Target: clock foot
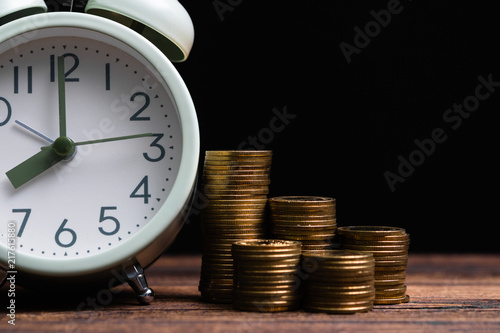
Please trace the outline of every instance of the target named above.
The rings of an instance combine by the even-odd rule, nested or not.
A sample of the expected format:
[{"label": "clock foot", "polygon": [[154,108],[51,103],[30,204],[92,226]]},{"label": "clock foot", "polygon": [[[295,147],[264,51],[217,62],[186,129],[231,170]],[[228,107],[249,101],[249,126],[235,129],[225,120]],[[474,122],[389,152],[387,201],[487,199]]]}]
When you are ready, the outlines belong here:
[{"label": "clock foot", "polygon": [[154,291],[150,288],[148,286],[144,272],[143,267],[137,262],[123,268],[123,274],[126,280],[132,288],[136,293],[139,303],[146,305],[151,304],[154,300]]}]

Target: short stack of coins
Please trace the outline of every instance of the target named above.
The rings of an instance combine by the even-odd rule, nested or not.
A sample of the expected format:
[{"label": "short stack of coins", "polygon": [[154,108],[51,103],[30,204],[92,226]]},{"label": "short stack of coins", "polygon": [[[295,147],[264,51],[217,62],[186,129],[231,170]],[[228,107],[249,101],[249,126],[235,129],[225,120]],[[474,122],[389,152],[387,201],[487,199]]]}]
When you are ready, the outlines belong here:
[{"label": "short stack of coins", "polygon": [[403,228],[384,226],[346,226],[337,228],[337,232],[341,237],[341,247],[344,249],[369,252],[373,254],[375,261],[375,286],[376,292],[374,304],[397,304],[409,301],[409,297],[406,293],[407,288],[405,284],[410,237]]},{"label": "short stack of coins", "polygon": [[288,240],[296,240],[302,242],[302,251],[331,249],[337,226],[336,219],[336,201],[334,198],[311,196],[282,196],[269,199],[270,225],[271,231],[274,238]]},{"label": "short stack of coins", "polygon": [[222,303],[231,303],[233,288],[233,261],[231,251],[232,243],[239,240],[265,238],[265,219],[267,196],[269,191],[272,151],[206,151],[203,174],[203,190],[207,200],[207,204],[201,211],[202,232],[204,240],[201,272],[199,287],[202,297],[206,301]]},{"label": "short stack of coins", "polygon": [[299,285],[297,276],[301,255],[301,242],[280,240],[262,239],[235,242],[232,247],[234,262],[234,292],[233,305],[235,309],[247,311],[270,312],[297,310],[300,305]]},{"label": "short stack of coins", "polygon": [[363,252],[343,250],[332,250],[328,251],[304,251],[302,266],[309,274],[308,278],[305,281],[303,305],[305,310],[314,312],[337,313],[344,313],[342,314],[365,312],[372,310],[375,297],[374,276],[375,262],[372,254]]}]

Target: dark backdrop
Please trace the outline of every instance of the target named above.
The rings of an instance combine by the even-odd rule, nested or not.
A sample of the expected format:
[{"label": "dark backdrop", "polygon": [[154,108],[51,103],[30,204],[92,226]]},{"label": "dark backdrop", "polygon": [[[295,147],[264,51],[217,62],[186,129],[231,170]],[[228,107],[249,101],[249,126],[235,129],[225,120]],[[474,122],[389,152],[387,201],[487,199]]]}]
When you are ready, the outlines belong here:
[{"label": "dark backdrop", "polygon": [[[338,225],[387,225],[403,227],[412,235],[411,251],[496,252],[500,250],[497,233],[497,124],[494,117],[499,110],[500,89],[498,19],[494,9],[462,1],[431,2],[418,0],[352,2],[346,1],[184,0],[180,1],[191,15],[196,33],[194,46],[187,61],[176,65],[192,94],[200,121],[202,158],[206,150],[239,149],[246,140],[245,148],[266,148],[274,151],[270,196],[289,195],[318,195],[335,197],[337,201]],[[201,252],[199,202],[170,251],[175,252]],[[281,123],[273,119],[281,114]],[[247,137],[257,137],[252,143]]]}]

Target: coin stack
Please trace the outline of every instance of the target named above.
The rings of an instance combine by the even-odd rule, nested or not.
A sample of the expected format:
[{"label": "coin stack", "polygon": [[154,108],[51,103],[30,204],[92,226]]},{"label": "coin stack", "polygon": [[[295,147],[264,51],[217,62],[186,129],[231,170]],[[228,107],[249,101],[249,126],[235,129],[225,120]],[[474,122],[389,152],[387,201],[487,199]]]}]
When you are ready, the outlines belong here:
[{"label": "coin stack", "polygon": [[346,226],[337,228],[338,233],[342,239],[342,248],[352,250],[369,252],[373,254],[375,261],[375,284],[376,292],[374,304],[394,304],[405,303],[409,301],[409,297],[406,293],[407,288],[405,284],[408,255],[410,240],[409,236],[403,228],[384,226]]},{"label": "coin stack", "polygon": [[374,275],[375,262],[372,254],[364,252],[351,251],[345,250],[331,250],[329,251],[307,251],[303,253],[303,258],[302,267],[309,272],[309,277],[305,280],[304,297],[304,309],[308,311],[332,313],[357,313],[370,311],[373,307],[373,303],[375,298]]},{"label": "coin stack", "polygon": [[271,231],[274,238],[288,240],[296,240],[302,242],[302,251],[331,249],[333,240],[337,226],[336,219],[336,200],[332,198],[311,196],[282,196],[269,199],[270,223]]},{"label": "coin stack", "polygon": [[301,256],[301,242],[263,239],[235,242],[232,247],[234,262],[234,294],[233,305],[235,309],[247,311],[272,312],[294,310],[298,309],[300,305],[299,282],[297,275]]},{"label": "coin stack", "polygon": [[233,259],[231,253],[232,242],[248,239],[265,238],[265,216],[272,155],[272,151],[207,151],[205,156],[203,176],[204,193],[209,202],[201,212],[201,224],[204,241],[199,290],[204,300],[221,303],[231,303],[233,288]]}]

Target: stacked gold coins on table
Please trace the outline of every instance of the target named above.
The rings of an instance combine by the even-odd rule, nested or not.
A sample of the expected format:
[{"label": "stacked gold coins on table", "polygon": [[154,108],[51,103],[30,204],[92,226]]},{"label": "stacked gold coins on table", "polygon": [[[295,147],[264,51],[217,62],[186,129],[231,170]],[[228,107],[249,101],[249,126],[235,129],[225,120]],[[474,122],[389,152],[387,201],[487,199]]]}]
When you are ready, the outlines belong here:
[{"label": "stacked gold coins on table", "polygon": [[294,310],[298,309],[300,304],[299,283],[297,274],[301,256],[301,243],[295,241],[273,240],[261,239],[235,242],[232,247],[234,262],[234,290],[233,305],[236,309],[249,311],[272,312]]},{"label": "stacked gold coins on table", "polygon": [[282,196],[269,199],[270,221],[271,231],[274,238],[288,240],[296,240],[302,242],[302,251],[330,249],[337,226],[336,219],[336,200],[332,198],[311,196]]},{"label": "stacked gold coins on table", "polygon": [[203,176],[203,190],[208,203],[201,213],[202,232],[204,240],[201,272],[199,288],[203,299],[207,301],[226,303],[232,303],[233,279],[233,259],[231,253],[232,242],[247,239],[265,238],[265,216],[267,197],[269,191],[272,151],[207,151],[205,156]]},{"label": "stacked gold coins on table", "polygon": [[347,226],[338,228],[337,232],[341,237],[341,247],[344,249],[369,252],[373,254],[375,261],[375,286],[376,292],[374,304],[397,304],[409,301],[409,297],[406,293],[406,287],[405,282],[408,257],[408,252],[410,240],[409,236],[403,228],[384,226]]},{"label": "stacked gold coins on table", "polygon": [[308,278],[305,280],[304,297],[303,301],[305,310],[317,312],[336,313],[351,313],[366,312],[372,310],[375,297],[374,276],[375,262],[372,254],[364,252],[351,251],[345,250],[332,250],[330,251],[305,251],[303,254],[303,261],[302,265],[309,274]]}]

